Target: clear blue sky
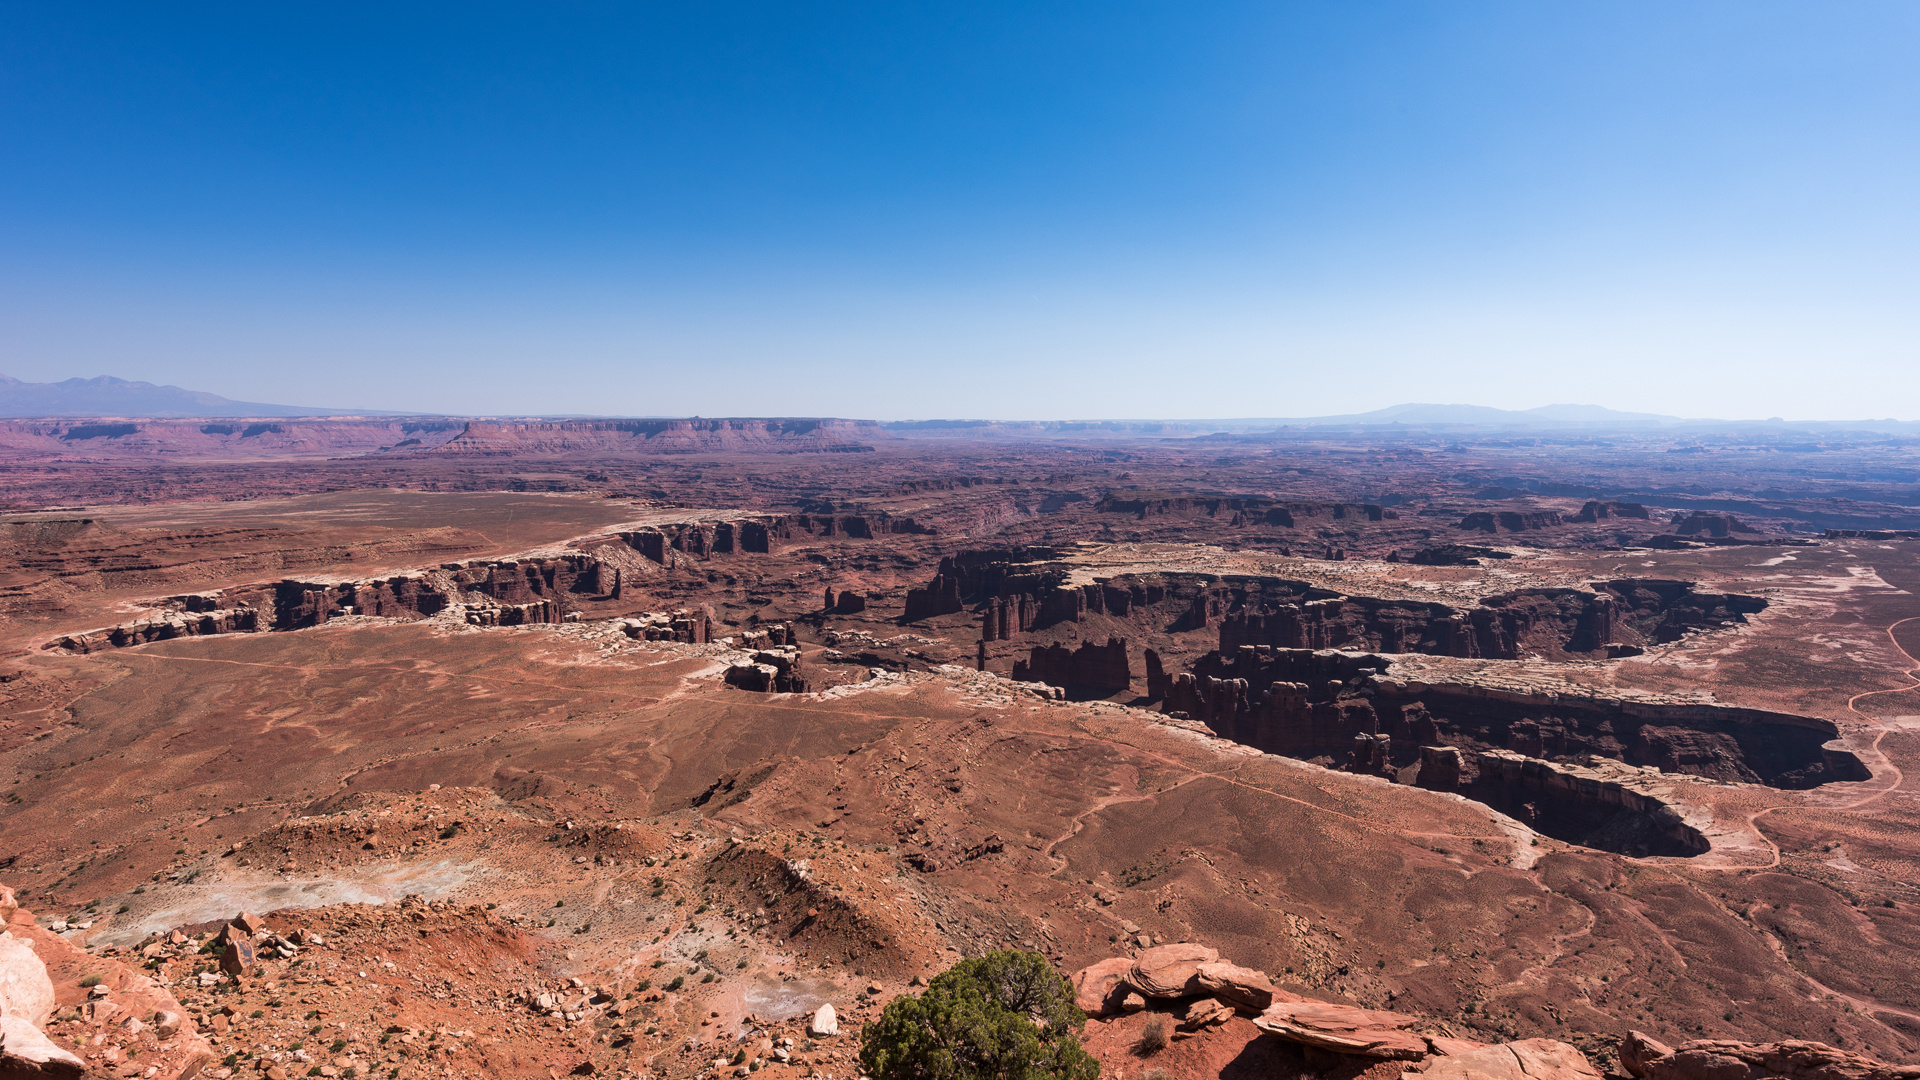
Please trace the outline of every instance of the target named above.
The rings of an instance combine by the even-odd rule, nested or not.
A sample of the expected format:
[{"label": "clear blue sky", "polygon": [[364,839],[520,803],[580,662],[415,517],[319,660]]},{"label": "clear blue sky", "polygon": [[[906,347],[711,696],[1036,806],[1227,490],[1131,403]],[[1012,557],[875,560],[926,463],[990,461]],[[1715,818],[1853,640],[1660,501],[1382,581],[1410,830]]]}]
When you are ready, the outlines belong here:
[{"label": "clear blue sky", "polygon": [[38,381],[109,373],[278,403],[439,411],[1070,417],[1308,416],[1429,400],[1521,408],[1563,401],[1700,416],[1920,417],[1920,5],[1905,3],[1461,2],[922,4],[97,4],[0,2],[0,373]]}]

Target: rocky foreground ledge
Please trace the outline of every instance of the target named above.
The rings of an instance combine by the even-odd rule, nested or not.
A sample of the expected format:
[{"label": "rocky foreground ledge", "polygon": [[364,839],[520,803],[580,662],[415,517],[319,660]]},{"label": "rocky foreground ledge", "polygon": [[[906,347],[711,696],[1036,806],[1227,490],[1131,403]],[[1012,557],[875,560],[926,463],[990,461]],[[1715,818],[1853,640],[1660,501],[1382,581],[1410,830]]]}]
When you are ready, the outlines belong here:
[{"label": "rocky foreground ledge", "polygon": [[[169,991],[147,975],[115,960],[86,953],[61,936],[35,925],[32,913],[19,909],[12,890],[0,885],[0,1002],[0,1080],[71,1080],[88,1075],[140,1077],[149,1080],[184,1080],[198,1075],[214,1055],[211,1045],[186,1022],[184,1009]],[[84,1059],[48,1037],[45,1029],[57,1012],[68,1018],[71,1031],[63,1041],[84,1048]]]},{"label": "rocky foreground ledge", "polygon": [[[1278,988],[1263,973],[1223,961],[1215,949],[1191,942],[1152,947],[1133,957],[1116,957],[1088,966],[1071,977],[1077,1004],[1091,1019],[1085,1042],[1101,1061],[1103,1074],[1120,1075],[1141,1067],[1151,1073],[1165,1054],[1168,1074],[1184,1076],[1211,1061],[1241,1065],[1262,1055],[1253,1046],[1258,1037],[1235,1038],[1232,1028],[1248,1026],[1291,1047],[1293,1061],[1269,1050],[1275,1072],[1299,1072],[1289,1065],[1320,1066],[1327,1075],[1384,1080],[1599,1080],[1602,1076],[1578,1047],[1545,1038],[1490,1044],[1447,1036],[1442,1025],[1410,1015],[1306,998]],[[1673,1048],[1636,1031],[1620,1042],[1619,1064],[1638,1080],[1920,1080],[1920,1066],[1895,1066],[1816,1042],[1794,1041],[1760,1044],[1704,1039]],[[1183,1047],[1181,1043],[1202,1043],[1217,1034],[1220,1044],[1209,1051]]]}]

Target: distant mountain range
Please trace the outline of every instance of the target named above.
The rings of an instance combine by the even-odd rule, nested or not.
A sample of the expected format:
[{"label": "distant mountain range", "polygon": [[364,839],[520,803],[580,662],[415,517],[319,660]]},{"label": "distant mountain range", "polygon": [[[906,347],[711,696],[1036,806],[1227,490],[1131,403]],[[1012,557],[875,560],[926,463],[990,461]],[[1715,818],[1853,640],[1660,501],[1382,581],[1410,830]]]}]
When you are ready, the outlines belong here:
[{"label": "distant mountain range", "polygon": [[105,376],[88,379],[74,378],[55,383],[31,383],[0,375],[0,416],[13,418],[72,417],[178,418],[225,417],[298,417],[397,414],[365,410],[322,409],[238,401],[213,394]]},{"label": "distant mountain range", "polygon": [[[1295,418],[1065,420],[1019,421],[953,419],[896,421],[879,425],[885,432],[905,438],[994,439],[1150,439],[1274,435],[1301,429],[1344,429],[1378,431],[1382,429],[1615,431],[1672,429],[1687,430],[1761,427],[1813,431],[1849,430],[1912,434],[1920,431],[1920,423],[1898,420],[1791,422],[1778,419],[1735,421],[1684,418],[1663,414],[1620,411],[1593,405],[1559,404],[1524,410],[1506,410],[1477,405],[1409,403],[1364,413]],[[438,415],[372,410],[325,409],[232,400],[215,394],[106,376],[49,383],[31,383],[0,375],[0,418],[282,418],[360,416],[378,417]],[[527,419],[617,419],[617,417],[576,415]]]},{"label": "distant mountain range", "polygon": [[924,420],[884,423],[887,431],[907,438],[992,439],[1134,439],[1283,437],[1308,430],[1381,433],[1398,430],[1431,432],[1435,434],[1497,431],[1616,432],[1670,430],[1677,432],[1744,430],[1851,431],[1920,434],[1920,422],[1892,420],[1816,421],[1690,419],[1662,414],[1619,411],[1593,405],[1557,404],[1526,410],[1506,410],[1478,405],[1409,403],[1365,413],[1291,418],[1269,418],[1016,421],[976,420]]},{"label": "distant mountain range", "polygon": [[1472,405],[1403,404],[1366,413],[1269,421],[1265,423],[1298,426],[1377,426],[1398,424],[1412,426],[1456,425],[1485,426],[1559,426],[1596,424],[1614,427],[1663,427],[1690,423],[1686,419],[1670,415],[1618,411],[1594,405],[1559,404],[1519,411]]}]

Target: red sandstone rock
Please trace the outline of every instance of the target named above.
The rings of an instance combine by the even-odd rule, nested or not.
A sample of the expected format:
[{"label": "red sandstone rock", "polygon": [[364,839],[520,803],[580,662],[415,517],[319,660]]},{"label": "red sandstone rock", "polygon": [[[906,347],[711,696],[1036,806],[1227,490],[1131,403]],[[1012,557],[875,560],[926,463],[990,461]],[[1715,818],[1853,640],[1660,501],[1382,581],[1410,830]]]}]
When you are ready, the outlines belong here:
[{"label": "red sandstone rock", "polygon": [[1127,977],[1127,982],[1147,998],[1175,998],[1201,993],[1198,980],[1200,965],[1213,963],[1219,959],[1218,951],[1205,946],[1191,943],[1177,943],[1145,949],[1135,960]]},{"label": "red sandstone rock", "polygon": [[1546,1039],[1532,1039],[1483,1047],[1460,1054],[1435,1057],[1421,1067],[1402,1073],[1402,1080],[1568,1080],[1600,1080],[1600,1075],[1577,1049],[1565,1043]]},{"label": "red sandstone rock", "polygon": [[36,1027],[20,1016],[0,1016],[0,1077],[10,1080],[65,1080],[84,1076],[87,1070],[83,1061],[54,1043]]},{"label": "red sandstone rock", "polygon": [[1296,996],[1277,990],[1264,973],[1222,961],[1200,964],[1197,973],[1197,983],[1200,990],[1248,1013],[1259,1013],[1271,1006],[1275,1000],[1298,1000]]},{"label": "red sandstone rock", "polygon": [[1134,963],[1125,956],[1101,961],[1077,972],[1072,979],[1076,997],[1076,1005],[1091,1017],[1100,1017],[1120,1010],[1131,989],[1125,981]]},{"label": "red sandstone rock", "polygon": [[1216,998],[1200,998],[1190,1004],[1183,1015],[1181,1026],[1184,1030],[1195,1031],[1208,1026],[1223,1024],[1237,1013],[1234,1007]]},{"label": "red sandstone rock", "polygon": [[1620,1054],[1623,1066],[1642,1080],[1877,1080],[1920,1080],[1920,1066],[1895,1066],[1817,1042],[1794,1040],[1755,1044],[1724,1040],[1695,1040],[1672,1049],[1636,1031],[1621,1041]]},{"label": "red sandstone rock", "polygon": [[1276,1002],[1253,1021],[1261,1030],[1287,1040],[1346,1054],[1417,1062],[1430,1051],[1426,1039],[1406,1029],[1417,1019],[1403,1014],[1320,1001]]},{"label": "red sandstone rock", "polygon": [[1620,1041],[1619,1052],[1622,1067],[1635,1077],[1644,1077],[1648,1066],[1652,1061],[1672,1055],[1674,1051],[1672,1047],[1637,1030],[1630,1030],[1629,1035]]}]

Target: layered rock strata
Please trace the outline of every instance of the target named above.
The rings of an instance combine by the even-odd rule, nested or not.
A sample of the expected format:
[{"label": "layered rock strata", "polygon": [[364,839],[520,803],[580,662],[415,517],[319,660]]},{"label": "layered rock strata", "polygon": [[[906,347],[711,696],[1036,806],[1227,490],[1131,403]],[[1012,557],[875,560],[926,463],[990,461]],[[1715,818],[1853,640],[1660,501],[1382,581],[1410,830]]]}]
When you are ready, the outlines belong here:
[{"label": "layered rock strata", "polygon": [[1216,949],[1193,943],[1176,943],[1146,948],[1133,958],[1115,957],[1083,968],[1070,978],[1078,1006],[1093,1020],[1149,1010],[1180,1014],[1182,1030],[1195,1031],[1246,1015],[1263,1034],[1348,1059],[1355,1069],[1383,1062],[1407,1062],[1406,1076],[1435,1075],[1446,1077],[1529,1077],[1533,1080],[1598,1080],[1599,1075],[1576,1048],[1552,1040],[1538,1039],[1493,1045],[1418,1032],[1422,1019],[1405,1014],[1307,998],[1278,988],[1264,973],[1222,961]]},{"label": "layered rock strata", "polygon": [[1012,677],[1017,682],[1040,682],[1064,688],[1072,696],[1101,697],[1128,689],[1132,681],[1126,639],[1112,637],[1103,645],[1085,641],[1073,650],[1062,644],[1033,647],[1028,660],[1015,662]]}]

